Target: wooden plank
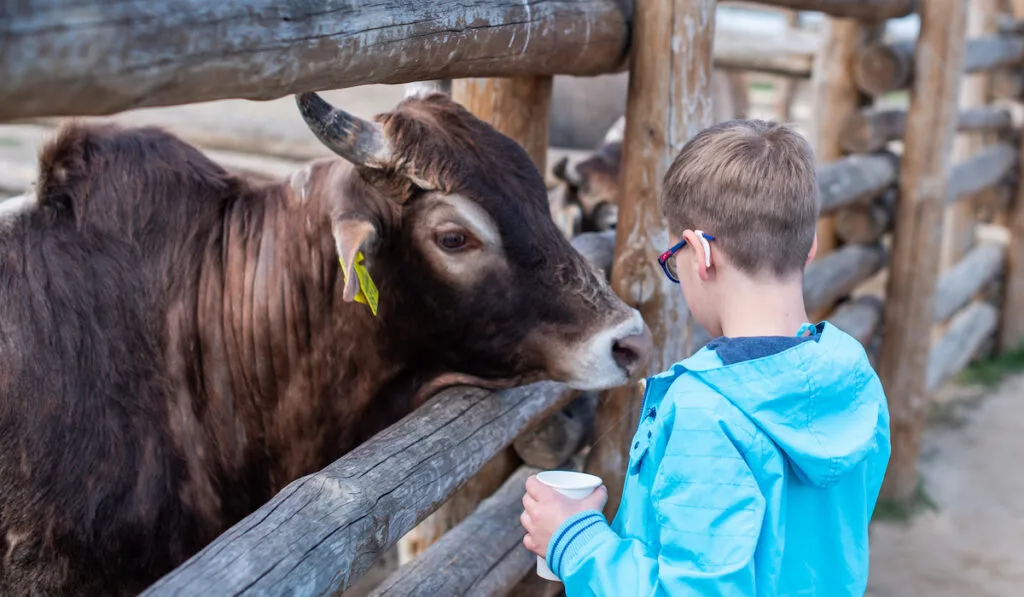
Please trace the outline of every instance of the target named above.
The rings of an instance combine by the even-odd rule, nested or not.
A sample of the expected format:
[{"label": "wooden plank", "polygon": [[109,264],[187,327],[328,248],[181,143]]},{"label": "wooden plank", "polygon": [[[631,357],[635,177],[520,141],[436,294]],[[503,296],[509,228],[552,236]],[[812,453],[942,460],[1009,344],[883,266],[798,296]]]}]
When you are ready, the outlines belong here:
[{"label": "wooden plank", "polygon": [[415,526],[532,423],[563,406],[573,394],[569,388],[551,381],[494,393],[476,388],[455,388],[439,393],[422,407],[320,471],[297,480],[142,594],[147,595],[282,595],[296,590],[304,594],[322,594],[348,588],[372,565],[375,559]]},{"label": "wooden plank", "polygon": [[871,155],[851,155],[832,162],[820,165],[817,171],[817,175],[821,200],[821,213],[825,215],[833,213],[841,208],[859,202],[867,201],[880,195],[896,181],[899,170],[899,160],[896,155],[888,152],[879,152]]},{"label": "wooden plank", "polygon": [[815,11],[838,17],[851,17],[866,21],[879,21],[907,16],[915,10],[918,0],[759,0],[757,3],[801,11]]},{"label": "wooden plank", "polygon": [[957,93],[964,69],[965,3],[960,0],[933,0],[922,5],[920,35],[914,58],[917,68],[911,94],[899,183],[900,192],[883,321],[885,332],[878,363],[878,371],[885,388],[890,407],[892,455],[882,490],[884,498],[901,501],[911,498],[918,487],[917,462],[927,403],[926,374],[934,309],[934,295],[937,281],[942,217],[948,185],[947,179],[955,124]]},{"label": "wooden plank", "polygon": [[[991,197],[993,190],[989,184],[968,195],[969,201],[961,201],[947,207],[944,219],[943,239],[940,260],[940,269],[945,270],[954,265],[970,248],[974,242],[976,222],[974,199],[985,201],[985,195]],[[999,11],[1000,0],[974,0],[968,4],[967,26],[968,36],[972,38],[996,32],[995,18]],[[989,103],[989,74],[983,71],[965,75],[959,94],[959,109],[983,106]],[[955,136],[952,159],[956,162],[966,159],[996,140],[993,135],[974,132]],[[1015,156],[1011,155],[1007,163],[1007,169],[1013,163]],[[957,178],[954,173],[954,185]]]},{"label": "wooden plank", "polygon": [[935,292],[934,323],[942,323],[968,303],[975,294],[1001,274],[1005,265],[1005,247],[997,243],[987,242],[973,247],[959,262],[940,276]]},{"label": "wooden plank", "polygon": [[1017,149],[1007,143],[1002,143],[986,147],[976,152],[965,160],[955,165],[950,172],[945,202],[948,206],[970,197],[977,192],[995,185],[1002,181],[1009,173],[1018,160]]},{"label": "wooden plank", "polygon": [[[539,170],[543,172],[547,163],[548,131],[552,85],[552,78],[548,76],[505,78],[474,78],[456,79],[451,82],[452,98],[499,131],[519,143],[527,152]],[[480,502],[496,490],[522,462],[510,446],[497,455],[472,479],[461,488],[446,502],[403,539],[399,546],[400,564],[404,564],[417,556],[475,510]]]},{"label": "wooden plank", "polygon": [[861,295],[843,303],[827,318],[829,322],[858,340],[863,346],[868,346],[875,335],[881,321],[883,306],[882,298],[872,295]]},{"label": "wooden plank", "polygon": [[[522,546],[523,531],[519,519],[526,479],[540,469],[523,466],[511,475],[494,494],[481,502],[478,509],[447,533],[416,559],[400,568],[373,591],[370,597],[431,597],[441,595],[502,595],[494,589],[511,587],[525,576],[536,558]],[[481,590],[480,582],[488,576],[492,568],[510,556],[520,563],[520,568],[504,566],[501,580],[492,577],[487,580],[488,590]]]},{"label": "wooden plank", "polygon": [[[623,145],[622,191],[618,215],[615,259],[612,271],[612,287],[625,302],[639,309],[652,332],[655,349],[648,371],[661,371],[687,355],[689,347],[687,328],[688,312],[678,287],[665,277],[655,258],[668,245],[669,235],[659,204],[662,179],[676,153],[695,133],[711,124],[712,112],[710,89],[715,8],[714,0],[635,0],[632,38],[635,42],[627,105],[625,138]],[[633,384],[606,393],[596,422],[596,441],[587,466],[588,471],[602,477],[610,493],[605,512],[616,512],[625,474],[629,443],[636,426],[637,412],[642,395]]]},{"label": "wooden plank", "polygon": [[932,349],[929,356],[926,383],[926,389],[930,392],[937,390],[944,383],[964,369],[974,357],[985,342],[995,331],[999,315],[998,311],[994,306],[977,300],[953,317],[949,325]]},{"label": "wooden plank", "polygon": [[886,265],[887,257],[886,250],[881,246],[859,245],[847,245],[821,259],[815,259],[806,269],[804,276],[804,297],[805,305],[809,313],[821,310],[847,295],[855,288]]},{"label": "wooden plank", "polygon": [[[865,92],[875,96],[907,88],[911,85],[915,69],[915,44],[913,40],[903,40],[897,42],[872,44],[863,50],[856,63],[854,72],[858,84]],[[1024,39],[991,35],[967,39],[962,71],[972,73],[1019,65],[1024,59]]]},{"label": "wooden plank", "polygon": [[[839,142],[844,151],[851,153],[867,153],[884,149],[888,143],[899,140],[903,137],[907,118],[907,110],[899,108],[866,108],[848,115],[839,131]],[[997,106],[978,106],[960,110],[957,120],[957,132],[1001,132],[1010,129],[1013,125],[1012,116],[1008,108]]]},{"label": "wooden plank", "polygon": [[518,0],[385,0],[374,2],[339,0],[209,2],[192,0],[163,4],[139,0],[25,0],[8,7],[0,21],[4,50],[0,57],[0,121],[26,117],[110,114],[135,107],[182,104],[226,98],[271,99],[302,91],[333,89],[378,83],[396,84],[421,80],[484,76],[507,77],[563,74],[591,75],[620,70],[627,55],[629,17],[621,0],[553,0],[535,3]]}]

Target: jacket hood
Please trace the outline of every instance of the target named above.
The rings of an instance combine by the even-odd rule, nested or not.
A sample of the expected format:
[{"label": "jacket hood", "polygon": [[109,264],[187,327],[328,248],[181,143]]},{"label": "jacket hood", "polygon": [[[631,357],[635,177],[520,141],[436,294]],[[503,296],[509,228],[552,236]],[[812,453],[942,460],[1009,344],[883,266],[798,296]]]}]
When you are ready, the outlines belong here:
[{"label": "jacket hood", "polygon": [[821,487],[831,486],[845,473],[863,461],[874,447],[885,398],[882,387],[869,362],[862,346],[855,339],[826,322],[816,338],[766,357],[724,365],[714,351],[705,347],[681,363],[687,370],[724,396],[759,426],[786,455],[802,482]]}]

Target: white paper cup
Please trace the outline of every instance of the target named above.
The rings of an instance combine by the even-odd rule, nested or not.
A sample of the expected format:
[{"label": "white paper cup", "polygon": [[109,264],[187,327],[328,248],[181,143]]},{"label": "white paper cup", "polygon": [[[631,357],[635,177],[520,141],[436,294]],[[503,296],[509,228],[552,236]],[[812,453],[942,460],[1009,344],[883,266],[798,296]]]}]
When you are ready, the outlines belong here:
[{"label": "white paper cup", "polygon": [[[553,471],[544,471],[537,474],[537,479],[541,482],[573,500],[579,500],[585,498],[602,485],[602,478],[590,474],[568,471],[551,470]],[[560,582],[559,578],[551,571],[543,557],[537,556],[536,572],[543,579]]]}]

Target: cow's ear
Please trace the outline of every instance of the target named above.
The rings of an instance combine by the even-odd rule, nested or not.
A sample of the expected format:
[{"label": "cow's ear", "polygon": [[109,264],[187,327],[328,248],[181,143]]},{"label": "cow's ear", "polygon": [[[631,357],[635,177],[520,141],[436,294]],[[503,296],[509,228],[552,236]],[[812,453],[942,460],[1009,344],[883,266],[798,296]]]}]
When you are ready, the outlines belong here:
[{"label": "cow's ear", "polygon": [[333,221],[332,230],[338,255],[344,278],[343,301],[352,302],[362,292],[367,293],[372,290],[361,286],[362,276],[358,275],[357,266],[361,266],[362,252],[372,241],[376,234],[376,228],[373,223],[362,218],[342,217]]}]

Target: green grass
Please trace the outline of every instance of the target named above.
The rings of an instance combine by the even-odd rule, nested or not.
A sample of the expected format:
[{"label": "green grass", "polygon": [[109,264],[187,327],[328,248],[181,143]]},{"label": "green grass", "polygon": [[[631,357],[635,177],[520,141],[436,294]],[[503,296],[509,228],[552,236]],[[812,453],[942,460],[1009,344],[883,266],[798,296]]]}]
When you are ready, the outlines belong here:
[{"label": "green grass", "polygon": [[0,136],[0,146],[13,147],[17,147],[21,145],[21,143],[18,139]]},{"label": "green grass", "polygon": [[769,92],[774,90],[774,85],[770,83],[766,82],[752,82],[749,88],[753,91]]},{"label": "green grass", "polygon": [[969,385],[978,385],[989,388],[999,385],[1006,377],[1024,371],[1024,344],[1016,349],[994,357],[974,362],[959,375],[959,382]]},{"label": "green grass", "polygon": [[919,480],[916,491],[907,502],[881,499],[877,502],[871,521],[884,521],[906,523],[915,515],[926,510],[938,510],[937,505],[928,494],[924,487],[923,483]]}]

